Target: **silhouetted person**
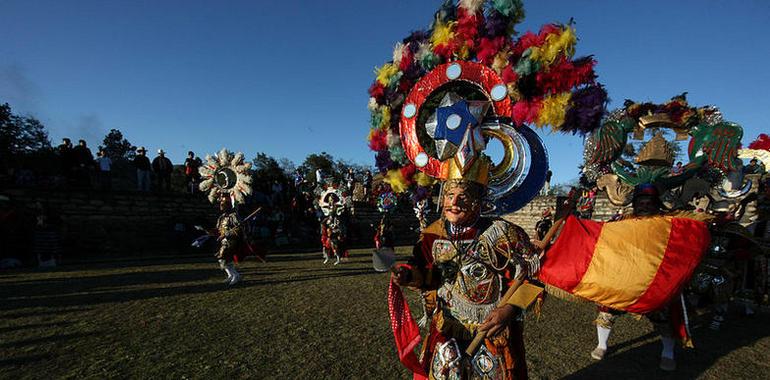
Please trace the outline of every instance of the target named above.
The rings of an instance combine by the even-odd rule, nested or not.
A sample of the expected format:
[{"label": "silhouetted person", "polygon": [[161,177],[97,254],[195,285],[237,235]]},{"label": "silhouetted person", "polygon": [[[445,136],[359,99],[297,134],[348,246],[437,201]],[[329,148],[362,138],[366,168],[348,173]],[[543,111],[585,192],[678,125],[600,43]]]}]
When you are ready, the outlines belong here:
[{"label": "silhouetted person", "polygon": [[61,144],[57,148],[57,152],[59,156],[60,161],[60,165],[62,175],[67,178],[67,181],[74,182],[74,167],[75,165],[73,153],[73,146],[69,138],[63,138]]},{"label": "silhouetted person", "polygon": [[87,146],[86,141],[81,139],[76,147],[73,148],[72,153],[74,158],[77,182],[78,186],[90,187],[90,172],[94,165],[93,155],[91,151]]},{"label": "silhouetted person", "polygon": [[173,170],[173,165],[169,159],[165,157],[165,153],[162,149],[158,149],[158,156],[153,160],[152,165],[152,169],[156,174],[158,181],[158,191],[170,191],[170,182],[171,174]]},{"label": "silhouetted person", "polygon": [[100,149],[97,153],[97,159],[95,160],[97,164],[96,168],[97,178],[99,184],[102,190],[106,191],[111,190],[111,170],[112,162],[103,149]]},{"label": "silhouetted person", "polygon": [[190,151],[189,152],[184,164],[185,166],[184,170],[185,170],[186,183],[187,191],[192,194],[195,193],[200,176],[199,169],[202,164],[201,158],[195,156],[194,152]]},{"label": "silhouetted person", "polygon": [[151,165],[149,159],[146,155],[146,150],[144,147],[140,147],[137,151],[137,154],[134,159],[133,164],[137,171],[137,191],[150,191],[150,177]]}]

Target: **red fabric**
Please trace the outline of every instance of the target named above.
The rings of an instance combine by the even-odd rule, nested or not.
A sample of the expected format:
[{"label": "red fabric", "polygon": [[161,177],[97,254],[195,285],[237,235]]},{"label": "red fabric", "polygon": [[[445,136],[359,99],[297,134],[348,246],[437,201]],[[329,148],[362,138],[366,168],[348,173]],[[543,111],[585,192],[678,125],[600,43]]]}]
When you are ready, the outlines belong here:
[{"label": "red fabric", "polygon": [[420,363],[414,351],[415,348],[421,340],[419,328],[410,311],[409,306],[402,293],[400,286],[396,284],[394,278],[391,277],[388,294],[388,303],[391,325],[399,358],[406,368],[413,372],[415,379],[427,379],[427,373]]},{"label": "red fabric", "polygon": [[636,313],[644,313],[659,309],[661,305],[677,301],[672,299],[679,294],[682,288],[689,279],[697,266],[710,241],[710,235],[705,223],[691,219],[675,218],[671,222],[671,230],[663,260],[660,265],[655,276],[644,294],[633,304],[628,307],[626,311]]},{"label": "red fabric", "polygon": [[602,227],[604,223],[569,216],[558,239],[545,255],[545,260],[539,275],[539,279],[548,284],[563,290],[570,292],[580,283],[591,261]]}]

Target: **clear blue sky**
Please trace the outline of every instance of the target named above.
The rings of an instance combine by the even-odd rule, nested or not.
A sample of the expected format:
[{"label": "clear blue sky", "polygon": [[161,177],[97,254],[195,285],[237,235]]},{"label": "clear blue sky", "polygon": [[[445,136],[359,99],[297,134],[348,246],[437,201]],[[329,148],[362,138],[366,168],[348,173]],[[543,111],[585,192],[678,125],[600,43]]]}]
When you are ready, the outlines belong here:
[{"label": "clear blue sky", "polygon": [[[308,153],[326,151],[334,156],[367,165],[374,161],[364,141],[368,132],[367,89],[373,79],[373,69],[390,59],[393,44],[415,29],[426,28],[441,0],[227,1],[0,1],[0,23],[4,35],[0,45],[0,102],[8,102],[16,112],[32,114],[46,123],[55,144],[63,137],[84,138],[95,147],[110,128],[119,128],[130,141],[154,151],[161,147],[178,163],[190,149],[202,155],[226,147],[254,156],[258,151],[300,163]],[[661,102],[686,90],[692,105],[716,104],[728,119],[744,125],[744,144],[770,129],[770,43],[766,36],[770,18],[770,0],[722,1],[575,1],[525,0],[526,18],[519,30],[538,30],[543,23],[575,20],[579,38],[578,55],[594,54],[599,62],[597,70],[612,99],[611,109],[626,99]],[[541,133],[551,154],[555,183],[575,178],[583,144],[578,137]]]}]

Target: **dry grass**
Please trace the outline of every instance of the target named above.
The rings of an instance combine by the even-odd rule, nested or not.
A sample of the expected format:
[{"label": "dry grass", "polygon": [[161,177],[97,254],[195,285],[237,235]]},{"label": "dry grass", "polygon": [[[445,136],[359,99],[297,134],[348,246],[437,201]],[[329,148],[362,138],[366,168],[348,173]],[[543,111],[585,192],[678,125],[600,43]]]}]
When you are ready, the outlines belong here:
[{"label": "dry grass", "polygon": [[[250,261],[241,266],[246,282],[229,290],[221,282],[223,275],[207,257],[173,261],[118,262],[43,270],[8,271],[0,274],[0,377],[9,379],[56,378],[357,378],[392,379],[409,377],[396,358],[387,319],[387,275],[372,272],[368,251],[354,251],[350,262],[337,267],[321,265],[320,254],[291,254],[270,256],[267,264]],[[766,313],[750,319],[737,317],[719,334],[704,328],[695,329],[697,349],[680,354],[680,369],[672,376],[656,370],[659,345],[649,322],[622,317],[610,342],[614,348],[600,364],[587,357],[594,344],[593,307],[548,299],[539,322],[530,315],[525,332],[531,378],[603,378],[612,375],[621,378],[770,378],[770,318]]]}]

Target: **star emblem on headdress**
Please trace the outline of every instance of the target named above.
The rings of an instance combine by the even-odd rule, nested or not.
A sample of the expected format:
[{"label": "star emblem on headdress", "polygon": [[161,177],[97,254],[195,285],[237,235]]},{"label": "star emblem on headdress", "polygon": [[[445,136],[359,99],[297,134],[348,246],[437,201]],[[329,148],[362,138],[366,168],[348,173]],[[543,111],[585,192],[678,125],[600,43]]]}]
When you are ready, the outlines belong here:
[{"label": "star emblem on headdress", "polygon": [[[488,101],[469,101],[452,92],[448,92],[444,96],[436,110],[429,118],[425,125],[428,135],[434,139],[436,151],[439,160],[445,160],[455,155],[463,143],[468,141],[466,134],[472,134],[485,115],[490,105]],[[474,150],[475,146],[471,146],[465,148]]]}]

